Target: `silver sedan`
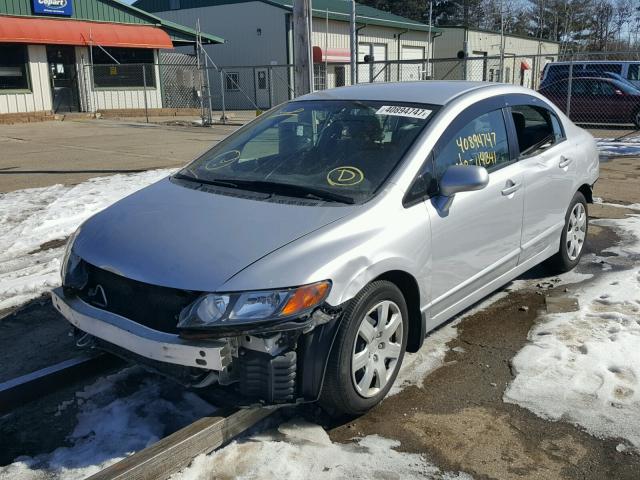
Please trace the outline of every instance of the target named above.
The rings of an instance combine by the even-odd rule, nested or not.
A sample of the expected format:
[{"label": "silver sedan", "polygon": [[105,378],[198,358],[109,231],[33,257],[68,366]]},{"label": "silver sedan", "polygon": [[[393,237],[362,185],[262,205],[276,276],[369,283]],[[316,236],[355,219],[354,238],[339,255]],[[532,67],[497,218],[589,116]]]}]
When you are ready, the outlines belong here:
[{"label": "silver sedan", "polygon": [[177,173],[122,200],[86,221],[70,240],[63,264],[63,286],[53,292],[54,305],[74,326],[82,344],[90,344],[145,365],[190,386],[203,387],[218,384],[233,391],[239,402],[290,403],[319,400],[331,412],[359,414],[379,403],[392,386],[406,352],[417,352],[428,332],[543,260],[555,271],[570,271],[580,260],[587,232],[587,207],[600,170],[594,138],[577,127],[553,105],[533,91],[504,84],[433,82],[370,84],[318,92],[278,106],[242,128]]}]

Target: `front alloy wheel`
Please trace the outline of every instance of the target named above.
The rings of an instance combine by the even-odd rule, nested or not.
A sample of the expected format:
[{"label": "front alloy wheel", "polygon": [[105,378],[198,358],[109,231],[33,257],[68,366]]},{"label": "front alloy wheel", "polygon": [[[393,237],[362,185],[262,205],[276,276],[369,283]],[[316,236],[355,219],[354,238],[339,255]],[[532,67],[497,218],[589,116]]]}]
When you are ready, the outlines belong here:
[{"label": "front alloy wheel", "polygon": [[330,355],[320,400],[323,406],[332,414],[358,415],[364,413],[381,401],[388,392],[396,378],[405,353],[408,333],[408,310],[403,294],[395,284],[384,280],[371,282],[348,304],[341,316],[340,323]]},{"label": "front alloy wheel", "polygon": [[356,390],[363,398],[370,398],[379,393],[388,383],[399,359],[402,349],[403,327],[402,314],[398,305],[391,301],[385,300],[375,305],[365,316],[362,320],[353,347],[351,367],[352,379]]}]

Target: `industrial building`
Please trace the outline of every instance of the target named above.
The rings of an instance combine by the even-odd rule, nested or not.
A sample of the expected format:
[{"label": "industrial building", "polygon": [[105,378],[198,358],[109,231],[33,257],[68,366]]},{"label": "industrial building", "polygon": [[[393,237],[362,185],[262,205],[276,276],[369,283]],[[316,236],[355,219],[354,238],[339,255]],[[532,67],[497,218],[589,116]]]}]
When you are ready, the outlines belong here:
[{"label": "industrial building", "polygon": [[[499,32],[460,26],[461,27],[443,27],[435,39],[434,54],[436,59],[459,58],[466,59],[455,66],[454,71],[447,74],[451,77],[477,81],[501,81],[531,88],[536,88],[545,64],[557,60],[560,52],[560,42],[510,34],[503,35]],[[436,78],[443,77],[452,65],[436,62],[434,66]],[[504,52],[501,59],[501,49]]]},{"label": "industrial building", "polygon": [[[24,116],[34,119],[49,116],[53,113],[88,112],[129,108],[159,109],[163,107],[162,85],[160,79],[159,50],[196,44],[195,30],[159,18],[149,13],[115,0],[1,0],[0,5],[0,122],[9,115]],[[202,43],[219,44],[225,41],[216,35],[202,34]]]},{"label": "industrial building", "polygon": [[[259,98],[262,85],[265,92],[269,87],[269,73],[287,75],[286,71],[266,67],[293,64],[293,46],[292,0],[139,0],[133,5],[166,19],[193,27],[199,20],[202,30],[216,32],[225,38],[226,43],[208,51],[219,66],[258,66],[254,72]],[[377,62],[393,60],[423,60],[430,57],[431,39],[439,30],[418,22],[367,6],[356,4],[358,59],[362,63],[366,57]],[[351,2],[343,0],[313,0],[312,38],[315,89],[330,88],[350,84],[350,16]],[[406,69],[398,68],[372,69],[363,64],[358,71],[359,82],[401,80],[422,79],[420,68]],[[229,81],[228,95],[233,97],[233,81]],[[238,70],[237,75],[240,83],[243,72]]]}]

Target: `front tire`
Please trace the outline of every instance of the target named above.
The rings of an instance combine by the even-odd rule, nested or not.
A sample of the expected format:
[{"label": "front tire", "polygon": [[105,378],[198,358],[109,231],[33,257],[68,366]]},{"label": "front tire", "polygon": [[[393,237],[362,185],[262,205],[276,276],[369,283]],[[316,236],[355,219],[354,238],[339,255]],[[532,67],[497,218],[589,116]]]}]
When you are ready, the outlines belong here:
[{"label": "front tire", "polygon": [[408,309],[403,295],[396,285],[388,281],[375,281],[365,287],[350,303],[343,313],[340,326],[330,355],[320,401],[323,407],[331,414],[359,415],[364,413],[380,402],[388,392],[396,378],[405,353],[408,334]]},{"label": "front tire", "polygon": [[588,230],[588,212],[586,199],[581,192],[576,192],[572,200],[565,216],[565,223],[561,237],[559,250],[554,256],[549,259],[548,264],[555,273],[564,273],[570,271],[579,263],[583,253]]}]

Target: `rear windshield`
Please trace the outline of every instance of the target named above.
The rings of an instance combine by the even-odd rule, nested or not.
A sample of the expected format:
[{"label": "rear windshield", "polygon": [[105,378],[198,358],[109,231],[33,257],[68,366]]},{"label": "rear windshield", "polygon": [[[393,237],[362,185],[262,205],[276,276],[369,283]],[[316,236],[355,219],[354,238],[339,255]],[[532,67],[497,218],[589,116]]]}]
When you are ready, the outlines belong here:
[{"label": "rear windshield", "polygon": [[285,104],[262,116],[210,150],[180,172],[180,177],[221,184],[226,181],[230,187],[304,197],[306,191],[328,192],[339,199],[338,195],[351,200],[348,204],[366,200],[382,185],[433,116],[437,107],[432,105],[369,101],[322,100],[292,102]]}]

